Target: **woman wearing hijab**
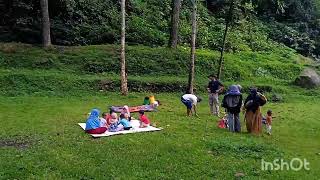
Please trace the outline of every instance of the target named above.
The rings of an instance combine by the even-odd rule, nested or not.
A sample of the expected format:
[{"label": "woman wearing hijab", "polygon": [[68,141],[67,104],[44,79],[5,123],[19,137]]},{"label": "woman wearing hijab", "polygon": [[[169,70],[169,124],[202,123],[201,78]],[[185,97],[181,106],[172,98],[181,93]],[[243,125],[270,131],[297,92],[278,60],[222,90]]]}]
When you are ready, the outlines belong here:
[{"label": "woman wearing hijab", "polygon": [[266,97],[260,93],[259,92],[258,93],[256,88],[252,88],[249,95],[245,101],[245,105],[244,106],[246,111],[245,116],[245,118],[247,130],[249,133],[260,134],[262,131],[262,117],[261,110],[260,106],[263,106],[267,101]]},{"label": "woman wearing hijab", "polygon": [[243,99],[241,94],[240,89],[241,86],[237,85],[234,85],[230,86],[226,94],[223,99],[222,103],[222,107],[226,108],[227,114],[228,126],[230,131],[233,132],[241,132],[241,128],[239,114],[240,113]]},{"label": "woman wearing hijab", "polygon": [[121,114],[125,115],[123,114],[128,114],[129,118],[129,120],[130,122],[132,118],[131,117],[129,107],[126,105],[124,105],[122,110],[121,113]]},{"label": "woman wearing hijab", "polygon": [[107,127],[105,127],[101,126],[101,123],[99,117],[100,111],[97,109],[93,109],[91,112],[89,117],[88,118],[86,122],[86,126],[85,131],[90,134],[100,134],[104,133],[107,129]]}]

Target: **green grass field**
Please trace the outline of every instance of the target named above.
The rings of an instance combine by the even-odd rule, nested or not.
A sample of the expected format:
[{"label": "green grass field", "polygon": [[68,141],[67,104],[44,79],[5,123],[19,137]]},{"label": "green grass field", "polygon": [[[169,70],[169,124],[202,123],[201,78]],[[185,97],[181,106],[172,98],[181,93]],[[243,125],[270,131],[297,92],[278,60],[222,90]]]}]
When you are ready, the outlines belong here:
[{"label": "green grass field", "polygon": [[[157,112],[147,114],[158,127],[162,127],[163,131],[157,132],[123,135],[95,139],[84,133],[77,123],[85,121],[85,115],[92,107],[97,107],[103,110],[107,110],[107,106],[114,104],[125,104],[132,105],[141,104],[145,94],[135,93],[131,94],[127,97],[122,97],[115,93],[106,93],[106,95],[74,97],[43,97],[35,96],[1,97],[0,115],[2,127],[0,131],[1,142],[0,147],[0,179],[134,179],[148,178],[153,179],[234,179],[237,172],[245,173],[244,179],[319,179],[320,157],[320,142],[319,101],[319,97],[306,96],[286,97],[286,102],[277,104],[269,103],[263,107],[263,112],[270,108],[274,111],[273,135],[269,136],[265,134],[261,136],[255,136],[245,133],[245,126],[242,126],[243,134],[232,134],[226,130],[217,128],[217,118],[209,117],[209,109],[206,98],[199,107],[199,118],[190,118],[185,116],[185,107],[179,102],[179,94],[156,94],[163,104]],[[272,161],[276,158],[282,158],[287,161],[296,158],[306,158],[310,163],[310,170],[292,171],[261,171],[261,159]],[[205,136],[205,131],[206,121],[208,121],[208,128]],[[243,125],[243,117],[241,119]]]}]

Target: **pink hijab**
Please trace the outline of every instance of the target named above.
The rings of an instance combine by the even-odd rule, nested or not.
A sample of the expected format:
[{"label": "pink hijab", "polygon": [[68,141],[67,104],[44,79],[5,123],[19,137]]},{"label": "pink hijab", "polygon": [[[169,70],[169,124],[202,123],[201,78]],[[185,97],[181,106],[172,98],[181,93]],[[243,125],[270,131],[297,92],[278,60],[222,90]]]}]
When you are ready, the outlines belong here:
[{"label": "pink hijab", "polygon": [[126,104],[124,107],[123,105],[123,109],[121,113],[122,114],[126,113],[130,116],[128,117],[131,117],[130,114],[129,108]]}]

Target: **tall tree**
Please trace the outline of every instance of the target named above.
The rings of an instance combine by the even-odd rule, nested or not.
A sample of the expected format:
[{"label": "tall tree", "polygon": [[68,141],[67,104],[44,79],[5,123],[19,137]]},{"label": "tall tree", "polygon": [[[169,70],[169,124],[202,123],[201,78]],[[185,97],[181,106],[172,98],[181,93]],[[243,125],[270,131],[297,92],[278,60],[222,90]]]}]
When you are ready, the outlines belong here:
[{"label": "tall tree", "polygon": [[179,27],[179,23],[181,3],[182,0],[172,0],[172,6],[173,6],[172,10],[171,25],[170,30],[171,30],[170,34],[169,47],[174,48],[176,48],[178,43],[178,37]]},{"label": "tall tree", "polygon": [[194,84],[195,63],[195,52],[196,48],[195,46],[196,42],[197,24],[197,0],[191,0],[192,4],[192,25],[191,42],[191,50],[189,70],[188,88],[189,93],[193,94]]},{"label": "tall tree", "polygon": [[228,13],[225,17],[225,31],[224,31],[222,44],[220,52],[219,66],[218,75],[217,74],[219,80],[221,78],[222,68],[223,70],[224,57],[224,53],[226,40],[230,24],[231,24],[233,18],[233,14],[234,2],[236,0],[231,0],[229,9]]},{"label": "tall tree", "polygon": [[46,47],[50,46],[51,45],[50,28],[49,9],[48,11],[48,0],[40,0],[41,9],[42,15],[42,36],[43,46]]},{"label": "tall tree", "polygon": [[125,4],[126,4],[125,0],[121,0],[121,16],[122,20],[121,27],[121,53],[120,57],[121,69],[121,93],[122,95],[126,95],[128,94],[127,79],[126,69],[125,52],[125,17]]}]

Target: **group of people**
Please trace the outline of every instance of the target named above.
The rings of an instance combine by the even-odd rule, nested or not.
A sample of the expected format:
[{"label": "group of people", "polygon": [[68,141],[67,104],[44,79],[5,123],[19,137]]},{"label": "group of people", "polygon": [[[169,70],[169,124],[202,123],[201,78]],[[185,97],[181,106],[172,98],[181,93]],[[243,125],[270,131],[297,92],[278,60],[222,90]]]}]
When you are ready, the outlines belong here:
[{"label": "group of people", "polygon": [[[240,117],[240,113],[242,109],[245,114],[245,120],[246,124],[247,132],[255,134],[260,134],[262,131],[262,117],[261,108],[267,101],[266,97],[262,93],[258,92],[256,88],[251,88],[248,96],[243,103],[243,99],[240,85],[231,85],[224,96],[222,101],[222,105],[225,109],[226,115],[226,120],[228,129],[232,132],[241,132]],[[209,100],[210,112],[212,115],[220,117],[219,102],[218,98],[220,93],[222,93],[224,89],[224,85],[219,81],[215,75],[211,75],[208,77],[210,81],[207,88],[209,95]],[[193,114],[198,117],[196,109],[197,103],[201,101],[202,99],[196,95],[187,93],[181,97],[181,101],[187,108],[187,115],[190,116]],[[271,134],[272,112],[270,109],[267,113],[266,120],[267,133],[270,135]]]},{"label": "group of people", "polygon": [[[122,112],[121,112],[119,117],[118,118],[118,114],[111,109],[109,114],[105,112],[103,113],[101,118],[99,109],[93,109],[90,113],[88,118],[87,118],[85,131],[90,134],[101,134],[107,131],[112,132],[116,132],[124,130],[128,130],[132,129],[131,120],[135,119],[131,116],[128,106],[124,106]],[[145,128],[149,126],[150,125],[150,121],[143,111],[141,111],[143,110],[139,111],[139,118],[138,118],[140,123],[139,128]]]}]

